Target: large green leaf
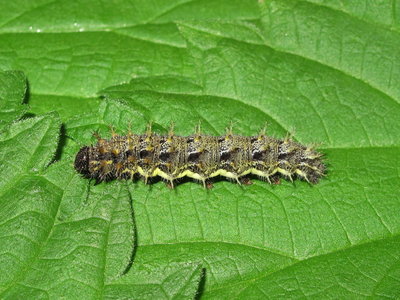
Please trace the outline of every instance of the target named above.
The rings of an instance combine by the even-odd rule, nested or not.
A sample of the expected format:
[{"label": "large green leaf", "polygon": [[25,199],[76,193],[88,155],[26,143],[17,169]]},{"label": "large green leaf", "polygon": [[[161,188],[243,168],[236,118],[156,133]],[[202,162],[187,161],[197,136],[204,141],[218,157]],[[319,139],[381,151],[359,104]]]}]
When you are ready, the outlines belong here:
[{"label": "large green leaf", "polygon": [[[24,76],[16,71],[1,73],[0,101],[1,115],[7,125],[1,137],[0,194],[0,268],[0,297],[17,298],[24,296],[82,298],[191,298],[197,293],[200,298],[330,298],[399,297],[400,265],[400,199],[399,195],[400,115],[400,23],[398,5],[389,2],[329,1],[213,1],[209,0],[141,1],[18,1],[0,3],[0,69],[19,69],[26,73],[30,86],[28,103],[36,117],[9,124],[23,115]],[[92,132],[98,129],[103,136],[110,136],[108,125],[113,125],[119,133],[127,132],[129,122],[136,132],[142,133],[146,122],[153,121],[156,132],[165,133],[170,121],[176,122],[176,134],[189,135],[200,119],[204,133],[221,135],[232,120],[237,134],[254,135],[267,121],[269,134],[282,137],[290,130],[300,143],[320,143],[328,163],[328,176],[315,186],[300,182],[273,185],[257,180],[250,186],[240,186],[223,180],[215,183],[213,190],[204,190],[198,183],[184,182],[171,191],[160,181],[147,186],[140,182],[117,182],[95,185],[76,174],[71,163],[80,146],[93,143]],[[60,142],[58,117],[49,111],[57,111],[63,123]]]}]

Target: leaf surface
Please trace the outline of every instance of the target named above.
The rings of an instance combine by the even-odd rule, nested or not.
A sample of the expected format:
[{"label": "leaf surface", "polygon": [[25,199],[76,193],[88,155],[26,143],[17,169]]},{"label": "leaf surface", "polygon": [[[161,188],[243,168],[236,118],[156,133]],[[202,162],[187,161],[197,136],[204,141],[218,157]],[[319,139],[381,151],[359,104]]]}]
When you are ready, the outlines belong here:
[{"label": "leaf surface", "polygon": [[[10,124],[23,115],[25,83],[22,73],[0,73],[0,112],[5,119],[0,145],[0,208],[1,268],[11,270],[0,275],[0,298],[33,294],[38,297],[97,298],[139,297],[190,298],[197,293],[200,298],[230,299],[267,298],[398,298],[400,210],[399,186],[400,122],[399,57],[400,45],[398,5],[381,2],[368,3],[313,0],[239,1],[80,1],[70,2],[38,0],[0,3],[0,70],[19,69],[26,73],[30,88],[28,103],[36,117]],[[224,180],[217,181],[211,191],[196,183],[184,180],[172,191],[159,181],[147,186],[140,182],[117,182],[95,185],[75,174],[72,161],[80,146],[95,143],[92,133],[97,129],[103,137],[110,137],[109,125],[114,126],[119,134],[126,134],[130,123],[134,133],[142,133],[150,120],[156,133],[165,134],[170,122],[175,122],[177,135],[190,135],[200,120],[205,134],[222,135],[232,120],[236,134],[254,135],[268,122],[268,134],[281,138],[291,131],[295,139],[304,144],[319,143],[328,165],[328,175],[315,187],[299,181],[271,185],[256,179],[252,186],[240,186]],[[63,124],[59,143],[59,119],[49,111],[57,111]]]},{"label": "leaf surface", "polygon": [[[139,264],[132,280],[117,281],[130,270],[134,253],[135,235],[131,203],[132,198],[126,184],[115,183],[108,185],[92,186],[73,171],[71,157],[51,164],[59,140],[60,122],[57,114],[52,113],[15,122],[6,128],[0,136],[0,150],[1,156],[0,175],[2,179],[0,187],[0,266],[3,271],[0,276],[0,298],[10,299],[21,298],[56,298],[63,297],[72,299],[81,298],[119,298],[123,295],[172,298],[177,299],[189,298],[196,294],[202,273],[200,264],[143,266]],[[145,274],[153,281],[147,282],[142,280],[140,274]],[[14,97],[15,102],[20,100]]]},{"label": "leaf surface", "polygon": [[27,111],[27,106],[23,104],[24,99],[27,86],[26,79],[23,73],[18,71],[8,71],[4,72],[0,72],[0,130],[9,123],[14,120],[23,115]]}]

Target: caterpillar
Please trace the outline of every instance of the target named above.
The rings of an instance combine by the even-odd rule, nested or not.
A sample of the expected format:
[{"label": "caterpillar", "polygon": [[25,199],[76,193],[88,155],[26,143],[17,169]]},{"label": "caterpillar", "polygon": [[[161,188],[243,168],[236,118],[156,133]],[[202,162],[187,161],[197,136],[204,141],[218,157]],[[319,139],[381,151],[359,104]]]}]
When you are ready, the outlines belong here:
[{"label": "caterpillar", "polygon": [[212,184],[209,179],[218,176],[223,176],[240,184],[251,184],[248,175],[255,175],[271,183],[276,182],[282,177],[291,180],[298,178],[313,184],[318,183],[321,177],[325,175],[326,169],[322,159],[323,154],[310,147],[302,145],[294,141],[288,136],[283,139],[279,139],[267,136],[264,129],[257,136],[242,136],[233,134],[231,126],[224,136],[215,136],[205,135],[200,132],[200,126],[197,126],[194,134],[189,136],[176,136],[172,125],[167,135],[159,135],[153,132],[150,124],[144,134],[138,135],[131,132],[124,136],[118,135],[112,129],[112,138],[104,139],[95,132],[94,136],[98,139],[96,145],[85,146],[80,149],[76,156],[74,164],[75,170],[87,178],[93,178],[98,182],[116,179],[133,179],[138,175],[143,178],[146,184],[151,177],[159,176],[167,181],[169,187],[173,188],[176,180],[187,176],[199,181],[207,188],[211,188]]}]

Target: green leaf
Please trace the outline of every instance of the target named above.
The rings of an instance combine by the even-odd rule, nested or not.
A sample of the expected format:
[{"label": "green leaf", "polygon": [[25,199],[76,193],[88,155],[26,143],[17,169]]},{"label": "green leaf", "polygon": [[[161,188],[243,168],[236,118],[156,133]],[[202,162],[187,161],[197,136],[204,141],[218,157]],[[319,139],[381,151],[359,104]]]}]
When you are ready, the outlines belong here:
[{"label": "green leaf", "polygon": [[[315,0],[231,1],[191,0],[155,1],[18,1],[0,3],[0,70],[17,69],[27,73],[30,89],[28,103],[36,117],[6,126],[0,142],[0,269],[10,271],[0,274],[0,298],[42,297],[57,298],[194,298],[234,298],[399,298],[399,268],[400,199],[399,195],[400,113],[399,65],[400,27],[398,7],[390,2],[329,1]],[[148,121],[153,121],[156,133],[165,134],[170,121],[176,122],[176,134],[189,136],[200,120],[206,134],[221,135],[232,120],[237,134],[254,136],[267,121],[269,134],[282,138],[289,130],[300,143],[322,143],[320,149],[326,156],[328,175],[316,186],[297,181],[273,186],[256,179],[252,186],[240,186],[224,180],[217,181],[211,191],[196,183],[184,180],[172,191],[159,181],[147,186],[140,182],[114,182],[95,185],[73,171],[73,159],[79,147],[96,142],[91,133],[97,129],[102,136],[110,137],[109,124],[121,134],[128,132],[129,122],[136,133],[142,133]],[[0,91],[1,112],[7,111],[7,124],[22,116],[24,84],[7,73]],[[63,124],[61,140],[56,151],[59,123],[49,111],[58,111]]]},{"label": "green leaf", "polygon": [[57,146],[60,123],[56,113],[24,120],[13,124],[3,132],[0,137],[0,156],[2,163],[0,171],[0,176],[2,180],[0,184],[0,189],[6,188],[20,178],[27,174],[33,174],[42,172],[51,161]]},{"label": "green leaf", "polygon": [[50,161],[55,150],[59,124],[56,115],[49,115],[20,121],[9,126],[0,136],[0,153],[1,157],[0,174],[2,180],[0,186],[0,217],[1,221],[0,230],[1,241],[0,246],[0,265],[2,270],[8,270],[0,274],[0,290],[4,289],[21,275],[30,261],[34,259],[39,250],[40,241],[45,240],[52,227],[52,221],[55,217],[58,205],[61,199],[61,191],[55,186],[41,177],[40,173]]},{"label": "green leaf", "polygon": [[176,263],[164,264],[157,264],[157,266],[152,262],[148,264],[135,264],[129,273],[125,276],[108,285],[105,289],[104,298],[110,299],[192,299],[197,292],[199,283],[203,275],[200,265],[192,264],[180,264]]},{"label": "green leaf", "polygon": [[0,72],[0,130],[6,125],[12,121],[20,117],[26,112],[27,106],[23,104],[24,99],[27,88],[26,78],[22,72],[18,71],[8,71],[4,72]]},{"label": "green leaf", "polygon": [[[335,298],[339,295],[345,298],[362,298],[373,295],[377,298],[397,298],[400,292],[398,281],[400,268],[398,263],[400,238],[395,237],[380,241],[376,241],[325,255],[308,259],[275,273],[266,274],[245,284],[241,284],[242,289],[236,287],[231,289],[231,297],[242,298],[254,297],[261,298],[270,296],[286,298]],[[316,287],[315,282],[316,277],[321,279]],[[213,296],[218,297],[219,290]],[[220,296],[226,296],[225,292]]]},{"label": "green leaf", "polygon": [[0,225],[0,268],[7,271],[0,275],[0,298],[57,298],[61,295],[67,298],[119,298],[124,294],[136,297],[190,298],[197,293],[198,285],[202,274],[200,265],[159,264],[155,266],[135,265],[134,270],[124,276],[130,269],[134,252],[134,228],[131,202],[132,197],[126,185],[115,182],[113,184],[92,186],[72,170],[72,161],[68,158],[48,166],[56,150],[60,124],[57,115],[53,113],[13,123],[0,136],[0,150],[2,161],[0,168],[1,183],[0,188],[0,217],[2,221]]},{"label": "green leaf", "polygon": [[[385,14],[395,16],[395,8],[376,3],[371,8],[372,16],[367,14],[360,16],[360,10],[353,4],[347,4],[345,9],[331,4],[332,8],[301,1],[275,1],[264,6],[262,22],[266,41],[271,47],[319,62],[323,64],[339,70],[351,77],[353,77],[390,97],[392,101],[399,103],[398,98],[400,88],[396,83],[400,77],[400,63],[398,59],[400,45],[398,20],[394,21],[394,30],[380,23]],[[314,16],[313,20],[309,18],[310,14]],[[351,8],[353,12],[347,13]],[[376,16],[381,20],[376,21]]]}]

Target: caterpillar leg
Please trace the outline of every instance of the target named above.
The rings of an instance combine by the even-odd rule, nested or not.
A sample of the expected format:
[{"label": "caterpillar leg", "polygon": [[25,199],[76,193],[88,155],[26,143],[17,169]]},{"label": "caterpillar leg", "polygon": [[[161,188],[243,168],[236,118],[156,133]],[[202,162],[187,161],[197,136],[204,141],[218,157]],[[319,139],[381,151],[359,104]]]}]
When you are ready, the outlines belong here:
[{"label": "caterpillar leg", "polygon": [[166,181],[165,183],[168,188],[170,189],[174,189],[175,187],[173,181]]},{"label": "caterpillar leg", "polygon": [[203,186],[206,190],[207,187],[206,180],[205,178],[202,178],[201,181],[203,185]]},{"label": "caterpillar leg", "polygon": [[240,177],[239,179],[242,185],[252,185],[253,183],[250,178],[246,177]]},{"label": "caterpillar leg", "polygon": [[206,181],[206,186],[205,187],[206,189],[211,190],[213,187],[213,182],[209,180]]},{"label": "caterpillar leg", "polygon": [[235,177],[234,179],[237,183],[237,184],[241,185],[242,183],[239,178],[240,177]]},{"label": "caterpillar leg", "polygon": [[168,187],[172,189],[174,189],[175,188],[173,179],[172,179],[168,181]]}]

